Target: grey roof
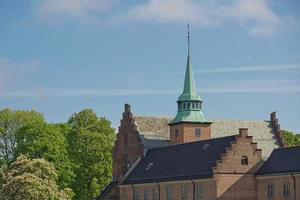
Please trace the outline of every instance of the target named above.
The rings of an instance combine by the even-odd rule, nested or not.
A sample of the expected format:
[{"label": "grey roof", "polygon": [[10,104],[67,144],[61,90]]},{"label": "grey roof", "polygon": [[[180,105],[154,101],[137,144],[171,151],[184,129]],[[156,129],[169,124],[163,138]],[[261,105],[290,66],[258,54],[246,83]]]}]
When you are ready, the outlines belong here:
[{"label": "grey roof", "polygon": [[[273,128],[270,121],[256,120],[231,120],[215,119],[217,120],[212,120],[213,122],[211,126],[212,128],[212,138],[215,138],[238,134],[239,128],[248,128],[248,134],[253,137],[253,141],[258,143],[258,148],[262,149],[262,156],[267,157],[271,154],[272,150],[279,147],[278,141],[274,133]],[[168,144],[169,136],[169,128],[168,123],[171,119],[171,117],[151,116],[134,116],[136,124],[144,145],[146,149],[164,146]],[[162,143],[158,142],[163,139]]]},{"label": "grey roof", "polygon": [[124,181],[122,184],[129,184],[148,183],[169,181],[184,180],[204,178],[210,178],[213,174],[213,169],[216,165],[216,161],[221,160],[221,154],[226,153],[226,148],[231,146],[232,142],[236,141],[236,135],[224,137],[182,144],[167,146],[169,147],[156,148],[149,150],[146,155],[138,164]]},{"label": "grey roof", "polygon": [[269,158],[268,159],[256,173],[258,175],[278,174],[279,173],[300,173],[300,146],[293,146],[295,147],[281,148],[275,149],[271,154]]}]

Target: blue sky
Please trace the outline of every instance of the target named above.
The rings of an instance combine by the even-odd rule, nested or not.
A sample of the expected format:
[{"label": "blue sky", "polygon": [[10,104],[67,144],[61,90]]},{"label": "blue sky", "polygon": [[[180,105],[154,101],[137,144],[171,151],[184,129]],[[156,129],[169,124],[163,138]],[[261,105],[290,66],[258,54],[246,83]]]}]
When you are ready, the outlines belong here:
[{"label": "blue sky", "polygon": [[98,115],[108,117],[116,128],[122,115],[124,102],[131,104],[133,112],[140,115],[155,115],[172,116],[176,114],[176,100],[182,90],[187,53],[186,24],[191,23],[191,54],[198,93],[202,96],[205,115],[209,118],[236,119],[248,119],[269,120],[269,112],[276,111],[282,128],[300,132],[300,11],[300,3],[296,0],[277,1],[271,0],[141,0],[122,1],[114,0],[0,0],[0,109],[7,107],[14,109],[33,109],[44,113],[47,120],[51,122],[65,122],[71,114],[86,108],[92,108]]}]

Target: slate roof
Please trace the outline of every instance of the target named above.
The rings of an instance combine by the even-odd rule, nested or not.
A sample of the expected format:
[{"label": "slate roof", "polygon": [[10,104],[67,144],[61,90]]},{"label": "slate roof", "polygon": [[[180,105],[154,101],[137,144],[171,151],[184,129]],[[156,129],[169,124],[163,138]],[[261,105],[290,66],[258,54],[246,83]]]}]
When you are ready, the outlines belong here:
[{"label": "slate roof", "polygon": [[110,182],[104,189],[96,199],[97,200],[104,200],[105,198],[114,187],[118,185],[118,181],[113,180],[113,181]]},{"label": "slate roof", "polygon": [[273,151],[268,159],[256,173],[258,175],[264,175],[282,173],[300,173],[300,146],[294,146],[296,147],[280,148],[276,149]]},{"label": "slate roof", "polygon": [[212,169],[215,165],[217,160],[221,159],[221,154],[226,152],[225,148],[231,146],[231,142],[235,141],[236,135],[224,137],[207,140],[175,145],[159,148],[150,149],[145,156],[136,167],[124,181],[122,184],[133,184],[144,183],[159,182],[192,179],[207,178],[211,177],[213,173]]},{"label": "slate roof", "polygon": [[[212,138],[222,137],[232,135],[238,134],[239,128],[248,128],[248,134],[253,137],[253,142],[258,142],[258,148],[262,149],[262,156],[265,158],[269,156],[273,150],[279,147],[278,141],[274,133],[273,128],[270,121],[256,120],[233,120],[215,119],[211,125],[212,131]],[[147,149],[168,145],[169,137],[169,128],[168,123],[171,119],[170,117],[140,116],[134,116],[137,127],[142,139],[144,146],[147,146]],[[149,140],[144,140],[142,138],[155,139],[156,142]],[[162,144],[157,140],[163,140]]]}]

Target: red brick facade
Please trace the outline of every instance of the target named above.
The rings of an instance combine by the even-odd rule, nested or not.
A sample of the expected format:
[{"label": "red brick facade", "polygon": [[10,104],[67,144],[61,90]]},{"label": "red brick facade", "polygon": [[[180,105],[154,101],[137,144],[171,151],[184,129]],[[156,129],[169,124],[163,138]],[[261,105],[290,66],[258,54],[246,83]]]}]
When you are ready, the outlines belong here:
[{"label": "red brick facade", "polygon": [[[180,200],[184,199],[189,200],[199,200],[203,199],[208,200],[257,200],[257,192],[256,181],[254,174],[257,169],[261,164],[261,150],[257,148],[257,144],[252,142],[252,137],[247,135],[247,129],[240,129],[240,134],[236,137],[236,141],[232,143],[231,147],[226,149],[226,153],[221,155],[221,160],[217,161],[216,166],[213,171],[214,171],[213,178],[206,179],[190,180],[167,182],[163,182],[147,184],[126,185],[120,186],[120,199],[125,200],[129,200],[134,199],[134,191],[138,191],[140,199],[144,199],[146,191],[148,199],[153,199],[153,195],[151,191],[156,187],[159,191],[159,200],[168,200],[167,188],[171,188],[172,192],[172,200]],[[197,187],[201,186],[203,190],[201,196],[198,196]],[[247,162],[242,164],[242,159],[247,158]],[[183,187],[186,195],[183,199]]]},{"label": "red brick facade", "polygon": [[138,133],[133,116],[130,110],[130,105],[125,104],[125,108],[119,129],[119,133],[117,134],[117,138],[115,141],[113,152],[113,176],[114,180],[121,180],[124,176],[127,171],[137,160],[139,158],[143,156],[144,148]]},{"label": "red brick facade", "polygon": [[[184,123],[180,123],[178,124],[174,124],[170,125],[170,143],[173,144],[180,144],[185,143],[202,140],[206,140],[211,138],[211,128],[210,123]],[[197,134],[196,132],[198,128],[199,133]]]}]

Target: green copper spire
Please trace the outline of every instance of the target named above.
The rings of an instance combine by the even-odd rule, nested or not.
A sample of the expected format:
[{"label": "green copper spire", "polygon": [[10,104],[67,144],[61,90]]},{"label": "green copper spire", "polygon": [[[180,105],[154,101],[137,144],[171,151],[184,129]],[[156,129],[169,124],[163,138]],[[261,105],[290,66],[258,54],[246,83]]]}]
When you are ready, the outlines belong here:
[{"label": "green copper spire", "polygon": [[198,95],[197,95],[194,78],[192,66],[190,60],[190,56],[188,55],[186,68],[185,79],[183,91],[181,95],[179,96],[178,101],[196,100],[201,100],[201,97]]},{"label": "green copper spire", "polygon": [[212,123],[211,122],[205,119],[201,109],[202,103],[201,97],[198,95],[196,90],[193,71],[191,63],[190,54],[190,37],[189,24],[188,27],[188,53],[186,69],[184,86],[182,94],[179,97],[177,102],[178,106],[178,109],[176,117],[172,120],[171,120],[170,124],[174,124],[182,122],[208,123]]}]

